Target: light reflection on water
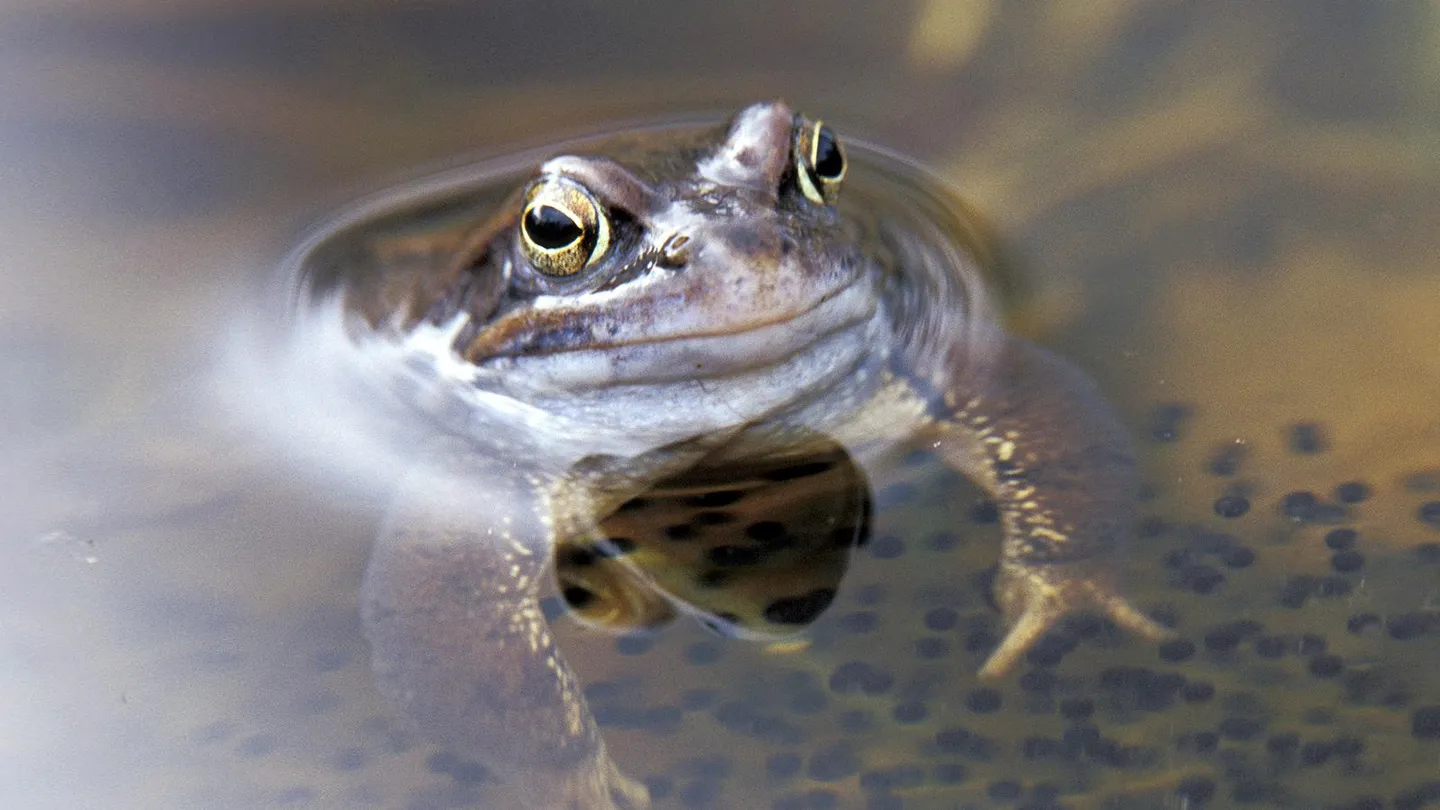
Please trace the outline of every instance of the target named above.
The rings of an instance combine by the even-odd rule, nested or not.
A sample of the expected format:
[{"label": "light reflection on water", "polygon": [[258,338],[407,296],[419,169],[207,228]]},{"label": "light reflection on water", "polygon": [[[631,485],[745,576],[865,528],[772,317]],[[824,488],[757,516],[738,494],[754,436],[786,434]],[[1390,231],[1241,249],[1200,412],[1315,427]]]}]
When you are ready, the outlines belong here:
[{"label": "light reflection on water", "polygon": [[[1147,714],[1114,689],[1096,706],[1107,736],[1164,747],[1162,766],[1087,770],[1096,794],[1171,790],[1178,780],[1215,778],[1215,807],[1250,789],[1258,806],[1337,806],[1372,795],[1390,802],[1433,775],[1437,744],[1411,734],[1415,712],[1440,702],[1428,619],[1440,592],[1424,505],[1438,499],[1434,416],[1435,242],[1434,84],[1415,65],[1436,23],[1424,5],[1387,4],[1335,21],[1278,5],[1244,12],[1114,9],[1091,16],[997,13],[950,73],[902,54],[908,20],[865,21],[863,76],[819,53],[767,58],[779,77],[729,74],[687,84],[624,73],[543,94],[446,84],[429,107],[394,112],[421,80],[405,80],[405,54],[383,62],[391,91],[355,78],[357,100],[242,47],[222,49],[228,68],[205,71],[207,47],[181,47],[185,72],[157,41],[203,42],[182,18],[157,26],[140,12],[21,27],[45,47],[6,48],[15,82],[0,145],[20,189],[0,203],[9,246],[1,278],[4,392],[0,517],[11,562],[0,570],[0,795],[23,807],[464,806],[484,794],[475,771],[416,742],[373,689],[356,615],[355,587],[386,502],[383,485],[317,486],[313,469],[257,437],[209,400],[229,326],[297,229],[363,178],[491,142],[521,140],[603,118],[719,106],[780,94],[939,164],[1002,226],[1035,300],[1021,322],[1098,375],[1144,443],[1158,536],[1141,543],[1131,589],[1147,604],[1172,604],[1200,653],[1162,668],[1147,648],[1082,645],[1057,670],[1078,678],[1123,661],[1215,684],[1217,697]],[[843,747],[768,745],[742,733],[773,713],[842,739],[853,728],[879,743],[864,768],[903,767],[919,742],[958,725],[995,740],[1064,734],[1059,714],[1032,715],[1020,683],[1001,686],[1006,712],[978,716],[965,705],[978,659],[962,650],[967,628],[922,629],[939,570],[981,571],[994,543],[968,522],[949,540],[929,522],[928,501],[954,499],[953,480],[896,489],[880,548],[904,552],[858,559],[853,599],[826,616],[805,656],[717,641],[688,623],[629,647],[569,627],[562,641],[589,678],[613,748],[632,773],[669,779],[665,806],[740,806],[747,781],[765,795],[833,791],[845,806],[863,806],[860,777],[815,778],[846,767]],[[893,726],[900,700],[828,692],[829,676],[861,651],[931,671],[955,687],[926,705],[931,725]],[[1067,776],[1063,761],[1021,768],[1009,753],[988,764],[968,757],[963,800],[991,807],[987,786],[1023,771],[1023,788]],[[1372,497],[1323,521],[1282,516],[1285,494],[1305,490],[1332,504],[1335,485],[1363,479]],[[1337,589],[1329,531],[1354,525],[1364,563],[1344,594],[1307,593],[1287,607],[1293,588]],[[1207,648],[1207,630],[1250,618],[1284,643],[1282,658],[1265,658],[1248,635],[1234,651]],[[1255,737],[1232,721],[1216,755],[1193,753],[1175,740],[1237,717],[1263,719]],[[1356,677],[1316,678],[1299,646],[1318,634]],[[1295,453],[1287,432],[1298,419],[1322,424],[1325,452]],[[1157,403],[1184,402],[1174,441],[1150,442]],[[742,61],[742,20],[715,29],[732,50],[705,54],[711,68]],[[945,802],[933,767],[923,788],[896,787],[908,807]],[[1239,477],[1211,474],[1211,456],[1243,438]],[[1299,745],[1328,744],[1325,763],[1304,767],[1284,752],[1291,733]],[[1232,489],[1252,504],[1246,516],[1222,521],[1210,507]],[[1256,559],[1246,568],[1229,542],[1181,529],[1190,524],[1231,532]],[[913,645],[943,638],[947,656],[921,665]],[[1358,738],[1365,751],[1348,758],[1331,743]],[[785,770],[793,752],[802,762],[794,780],[764,775]],[[689,73],[667,62],[639,73]]]}]

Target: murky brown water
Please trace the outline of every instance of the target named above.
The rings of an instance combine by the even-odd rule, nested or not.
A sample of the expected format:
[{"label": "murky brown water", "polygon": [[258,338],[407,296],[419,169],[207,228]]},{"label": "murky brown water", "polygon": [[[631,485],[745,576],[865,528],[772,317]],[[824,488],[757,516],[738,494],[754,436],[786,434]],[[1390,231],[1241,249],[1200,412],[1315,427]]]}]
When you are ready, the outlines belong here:
[{"label": "murky brown water", "polygon": [[[504,801],[483,774],[418,741],[373,689],[356,613],[356,588],[387,494],[374,480],[327,481],[244,419],[226,349],[288,245],[326,210],[428,162],[541,142],[614,120],[722,110],[780,95],[842,129],[926,158],[994,222],[1023,291],[1019,327],[1091,371],[1134,429],[1153,496],[1129,576],[1136,602],[1171,614],[1194,647],[1156,648],[1104,633],[983,693],[966,642],[995,624],[972,581],[994,558],[996,535],[953,498],[953,480],[922,477],[880,492],[879,542],[853,564],[844,594],[803,650],[724,640],[682,621],[643,643],[560,628],[621,766],[650,782],[659,807],[1155,807],[1416,808],[1440,802],[1440,506],[1440,358],[1440,59],[1440,17],[1433,4],[1026,4],[815,5],[765,13],[676,4],[629,19],[611,9],[527,4],[524,15],[467,4],[200,3],[183,12],[139,0],[100,7],[35,3],[0,11],[0,229],[7,247],[0,279],[0,533],[10,563],[0,568],[0,799],[18,808],[485,807]],[[888,668],[895,685],[877,695],[830,688],[834,672],[855,660]]]}]

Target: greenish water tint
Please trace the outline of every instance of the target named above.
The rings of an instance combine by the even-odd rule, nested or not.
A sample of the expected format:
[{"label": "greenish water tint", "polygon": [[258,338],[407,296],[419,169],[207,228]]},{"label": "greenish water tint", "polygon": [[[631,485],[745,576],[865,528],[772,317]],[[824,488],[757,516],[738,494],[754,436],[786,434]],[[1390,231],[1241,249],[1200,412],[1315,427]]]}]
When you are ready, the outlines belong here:
[{"label": "greenish water tint", "polygon": [[387,499],[384,487],[353,481],[323,487],[288,451],[269,446],[214,400],[227,334],[306,222],[422,163],[550,140],[611,121],[726,109],[778,95],[843,129],[925,159],[990,220],[1025,294],[1017,327],[1088,369],[1124,414],[1140,447],[1147,496],[1126,582],[1137,604],[1172,618],[1181,639],[1157,648],[1077,619],[1011,680],[982,684],[973,677],[998,626],[981,584],[999,541],[984,503],[924,460],[877,485],[874,535],[801,649],[720,638],[691,622],[618,638],[557,622],[613,753],[663,807],[1411,808],[1440,806],[1440,425],[1435,418],[1440,320],[1437,16],[1432,4],[917,4],[903,8],[826,5],[758,13],[679,4],[638,20],[592,9],[515,13],[446,2],[393,10],[214,3],[179,12],[138,2],[108,10],[39,5],[2,11],[0,169],[11,191],[0,203],[7,254],[1,273],[0,520],[9,560],[0,577],[0,797],[13,807],[504,807],[485,771],[420,742],[373,689],[356,612],[356,586]]}]

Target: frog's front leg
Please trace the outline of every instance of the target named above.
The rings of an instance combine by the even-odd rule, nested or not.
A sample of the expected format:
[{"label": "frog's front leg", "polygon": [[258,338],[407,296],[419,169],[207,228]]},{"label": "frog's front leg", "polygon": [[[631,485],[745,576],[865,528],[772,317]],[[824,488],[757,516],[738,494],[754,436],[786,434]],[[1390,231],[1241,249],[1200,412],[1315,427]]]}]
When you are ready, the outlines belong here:
[{"label": "frog's front leg", "polygon": [[461,452],[430,468],[407,474],[369,563],[362,591],[362,613],[380,688],[411,716],[423,733],[458,754],[482,763],[524,796],[525,806],[545,810],[609,810],[649,807],[645,789],[622,774],[610,758],[575,677],[557,649],[537,600],[555,539],[545,482]]},{"label": "frog's front leg", "polygon": [[1089,608],[1101,611],[1121,625],[1155,641],[1166,637],[1169,631],[1133,607],[1115,589],[1122,555],[1133,531],[1137,484],[1133,451],[1125,431],[1086,374],[1057,356],[1018,338],[998,335],[995,354],[960,374],[944,388],[942,418],[935,423],[931,440],[944,459],[986,489],[999,508],[1004,536],[994,596],[1010,628],[982,668],[982,677],[1005,674],[1048,629],[1073,610]]}]

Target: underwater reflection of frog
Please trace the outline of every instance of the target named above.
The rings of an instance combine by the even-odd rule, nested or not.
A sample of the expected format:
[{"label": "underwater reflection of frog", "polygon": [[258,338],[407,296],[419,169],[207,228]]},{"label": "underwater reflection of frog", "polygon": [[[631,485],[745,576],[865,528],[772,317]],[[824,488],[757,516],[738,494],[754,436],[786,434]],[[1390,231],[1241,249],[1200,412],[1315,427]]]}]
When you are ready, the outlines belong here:
[{"label": "underwater reflection of frog", "polygon": [[[745,108],[723,129],[625,135],[584,154],[550,158],[500,213],[456,245],[449,263],[416,281],[403,310],[371,319],[402,338],[425,331],[444,340],[431,375],[460,370],[448,418],[454,438],[426,451],[433,462],[406,476],[369,566],[362,595],[365,621],[381,686],[437,741],[488,766],[540,808],[640,807],[649,799],[612,763],[570,668],[555,647],[538,599],[557,546],[566,596],[578,610],[625,609],[639,622],[659,621],[677,606],[742,630],[756,621],[725,610],[702,587],[765,579],[772,623],[802,625],[827,605],[867,512],[861,471],[921,445],[983,487],[998,507],[1005,535],[994,593],[1009,630],[980,673],[1001,676],[1055,622],[1074,609],[1094,609],[1150,639],[1166,633],[1115,591],[1116,558],[1132,528],[1135,465],[1125,433],[1086,376],[1055,355],[1004,333],[980,304],[979,269],[945,227],[923,239],[844,198],[847,156],[832,130],[775,102]],[[586,577],[585,558],[624,559],[638,540],[616,530],[647,493],[661,492],[671,511],[661,535],[681,544],[713,528],[737,540],[705,549],[713,565],[623,568],[650,591]],[[764,512],[810,477],[829,494],[828,516],[766,521]],[[687,569],[709,582],[683,581]]]}]

